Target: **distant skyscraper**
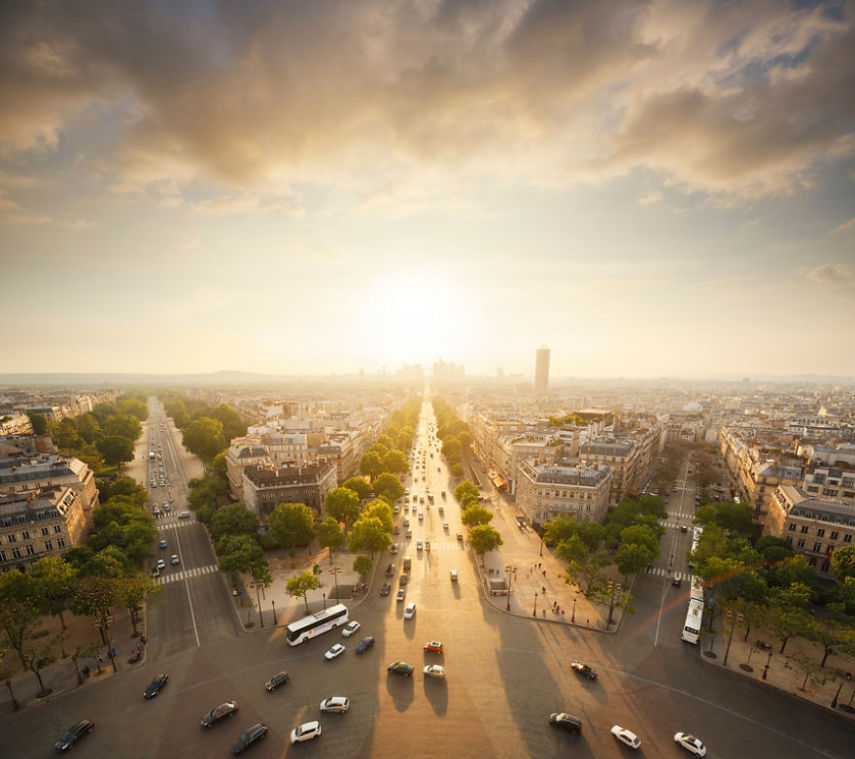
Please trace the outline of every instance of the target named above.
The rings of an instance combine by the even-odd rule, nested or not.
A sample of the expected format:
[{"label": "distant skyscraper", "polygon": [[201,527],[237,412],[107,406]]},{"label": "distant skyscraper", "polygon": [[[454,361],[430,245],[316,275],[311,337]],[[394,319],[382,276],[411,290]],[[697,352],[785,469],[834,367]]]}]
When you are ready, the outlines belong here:
[{"label": "distant skyscraper", "polygon": [[534,389],[537,394],[544,394],[548,392],[549,376],[550,349],[545,346],[541,346],[536,352],[536,363]]}]

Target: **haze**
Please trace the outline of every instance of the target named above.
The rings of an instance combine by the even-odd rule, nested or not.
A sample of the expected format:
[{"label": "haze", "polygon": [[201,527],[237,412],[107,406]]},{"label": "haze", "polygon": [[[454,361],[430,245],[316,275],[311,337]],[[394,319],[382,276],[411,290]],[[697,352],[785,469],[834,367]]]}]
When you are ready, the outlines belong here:
[{"label": "haze", "polygon": [[4,372],[202,372],[226,369],[287,374],[371,371],[441,358],[465,364],[467,373],[532,372],[535,347],[550,345],[553,376],[689,376],[754,373],[855,375],[855,249],[855,5],[837,2],[549,2],[490,0],[379,3],[345,2],[142,4],[118,8],[114,2],[4,3],[0,23],[0,219],[4,318],[0,326]]}]

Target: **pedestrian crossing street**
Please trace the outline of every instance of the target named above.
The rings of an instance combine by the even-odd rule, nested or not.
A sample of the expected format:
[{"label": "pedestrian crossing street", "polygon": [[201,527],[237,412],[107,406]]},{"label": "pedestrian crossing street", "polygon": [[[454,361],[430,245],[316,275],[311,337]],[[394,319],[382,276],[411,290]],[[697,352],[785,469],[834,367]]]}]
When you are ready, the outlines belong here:
[{"label": "pedestrian crossing street", "polygon": [[207,565],[209,566],[199,567],[191,569],[178,571],[168,571],[155,579],[156,584],[163,585],[173,582],[192,578],[213,573],[219,569],[216,565]]},{"label": "pedestrian crossing street", "polygon": [[689,581],[691,577],[691,574],[687,572],[676,572],[672,574],[667,569],[659,567],[651,567],[646,569],[646,573],[651,575],[671,578],[672,577],[684,581]]}]

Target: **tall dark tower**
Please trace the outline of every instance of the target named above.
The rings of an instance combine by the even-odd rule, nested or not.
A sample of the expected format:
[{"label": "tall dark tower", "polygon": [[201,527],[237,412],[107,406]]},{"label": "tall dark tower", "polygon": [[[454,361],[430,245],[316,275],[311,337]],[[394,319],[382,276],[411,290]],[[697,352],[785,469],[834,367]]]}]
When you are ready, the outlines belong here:
[{"label": "tall dark tower", "polygon": [[545,346],[541,346],[536,352],[536,362],[534,388],[536,394],[544,394],[548,393],[549,375],[550,349]]}]

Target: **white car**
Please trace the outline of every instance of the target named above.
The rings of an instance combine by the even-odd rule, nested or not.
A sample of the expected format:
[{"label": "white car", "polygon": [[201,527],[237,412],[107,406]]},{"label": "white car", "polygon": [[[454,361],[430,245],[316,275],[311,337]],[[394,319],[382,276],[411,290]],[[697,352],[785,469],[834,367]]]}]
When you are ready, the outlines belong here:
[{"label": "white car", "polygon": [[179,557],[176,553],[171,556],[171,564],[174,565],[178,565],[180,562]]},{"label": "white car", "polygon": [[416,606],[415,602],[410,602],[407,606],[404,612],[404,619],[411,619],[415,616],[416,610]]},{"label": "white car", "polygon": [[641,743],[640,739],[632,732],[618,725],[613,725],[610,731],[616,740],[636,750],[640,747]]},{"label": "white car", "polygon": [[323,700],[320,704],[320,712],[337,712],[341,713],[346,712],[349,708],[349,701],[347,697],[332,696]]},{"label": "white car", "polygon": [[445,668],[440,665],[428,665],[423,668],[423,672],[426,678],[427,677],[443,679],[445,678]]},{"label": "white car", "polygon": [[344,645],[336,643],[324,654],[325,659],[332,660],[344,653],[346,649]]},{"label": "white car", "polygon": [[313,721],[304,723],[291,731],[290,740],[292,744],[299,742],[307,741],[316,738],[321,735],[322,731],[321,724],[317,721]]},{"label": "white car", "polygon": [[423,542],[420,538],[418,541],[417,539],[416,547],[417,551],[421,551],[423,548]]},{"label": "white car", "polygon": [[164,569],[166,566],[165,562],[162,558],[157,561],[157,569]]},{"label": "white car", "polygon": [[706,754],[706,749],[703,743],[697,738],[689,734],[681,732],[679,732],[674,735],[674,741],[679,745],[694,755],[700,757],[704,757]]},{"label": "white car", "polygon": [[349,622],[342,630],[342,635],[345,637],[349,637],[353,634],[360,629],[360,623],[354,620]]}]

